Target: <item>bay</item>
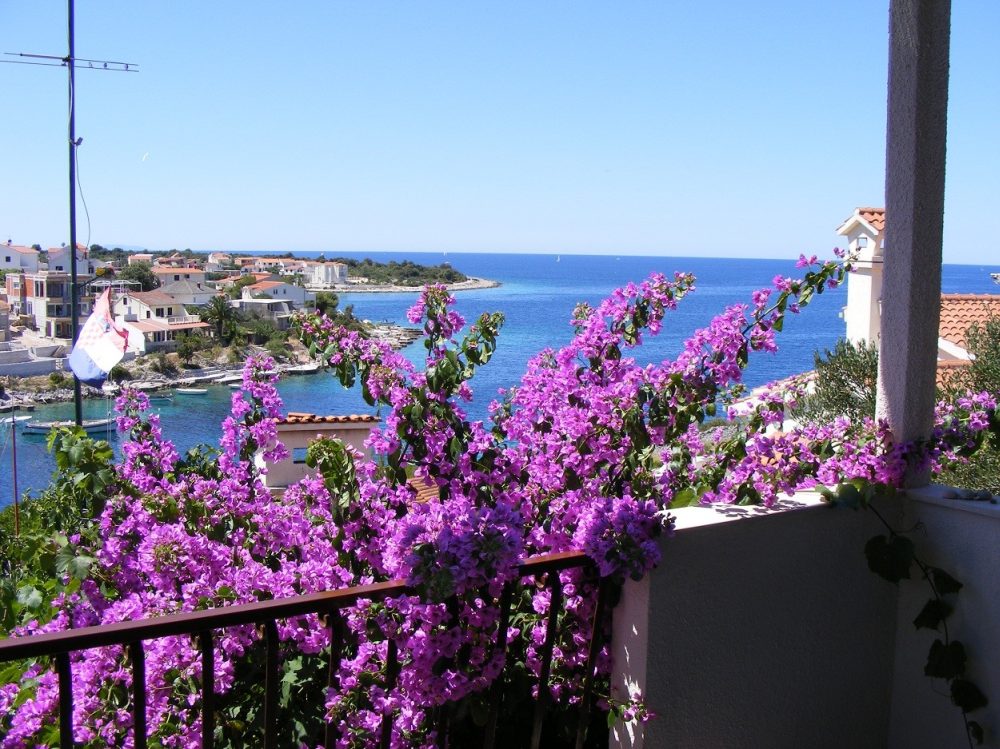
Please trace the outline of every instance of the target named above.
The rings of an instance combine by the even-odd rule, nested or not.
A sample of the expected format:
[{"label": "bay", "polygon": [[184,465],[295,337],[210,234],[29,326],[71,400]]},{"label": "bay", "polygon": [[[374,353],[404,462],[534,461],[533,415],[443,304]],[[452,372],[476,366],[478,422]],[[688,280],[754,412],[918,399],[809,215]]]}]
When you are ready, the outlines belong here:
[{"label": "bay", "polygon": [[[696,289],[667,317],[661,335],[647,338],[641,348],[631,352],[641,363],[658,362],[678,354],[686,338],[729,304],[749,302],[751,291],[769,285],[774,275],[797,275],[793,261],[704,258],[522,254],[406,253],[340,253],[358,259],[368,257],[381,262],[409,260],[426,265],[447,262],[468,275],[500,281],[501,287],[459,292],[457,308],[470,324],[483,312],[502,311],[506,318],[495,357],[473,379],[474,399],[468,410],[472,418],[485,419],[489,402],[497,397],[497,390],[517,384],[528,360],[545,347],[560,347],[571,338],[570,316],[579,301],[595,304],[628,281],[640,281],[652,273],[693,272],[697,277]],[[840,314],[846,300],[845,288],[825,292],[798,316],[792,316],[778,338],[779,352],[753,356],[745,380],[750,387],[813,368],[813,352],[832,347],[845,330]],[[217,444],[220,423],[228,412],[233,392],[226,386],[214,386],[204,395],[178,396],[169,404],[155,405],[166,435],[182,452],[199,443]],[[370,413],[357,392],[346,391],[327,373],[285,378],[278,385],[287,411],[322,413]],[[18,491],[35,493],[48,484],[54,465],[45,448],[45,438],[17,433]],[[408,324],[405,315],[419,292],[341,295],[341,306],[352,305],[359,318]],[[988,275],[1000,269],[995,266],[944,265],[942,287],[944,293],[992,293],[998,289]],[[13,495],[9,428],[0,432],[0,507],[9,504]],[[72,403],[39,407],[33,414],[37,420],[72,419]],[[106,400],[87,400],[84,405],[85,419],[107,416],[114,404]],[[414,363],[420,363],[424,348],[419,341],[403,351]],[[319,253],[294,253],[302,257],[314,257]]]}]

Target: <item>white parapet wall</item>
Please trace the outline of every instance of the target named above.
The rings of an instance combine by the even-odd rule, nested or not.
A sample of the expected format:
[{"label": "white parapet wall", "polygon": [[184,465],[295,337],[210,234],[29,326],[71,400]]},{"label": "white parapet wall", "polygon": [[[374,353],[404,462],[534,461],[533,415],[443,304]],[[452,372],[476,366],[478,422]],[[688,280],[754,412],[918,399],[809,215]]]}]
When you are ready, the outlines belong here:
[{"label": "white parapet wall", "polygon": [[[883,531],[874,513],[829,507],[811,493],[791,498],[775,511],[746,507],[681,509],[674,537],[662,540],[662,564],[640,583],[628,582],[614,615],[613,652],[614,663],[613,692],[618,696],[639,688],[656,718],[645,725],[619,724],[613,731],[611,747],[746,748],[881,749],[888,743],[897,589],[869,571],[864,554],[865,541]],[[895,516],[898,503],[884,505],[883,512]]]},{"label": "white parapet wall", "polygon": [[[985,502],[947,498],[957,493],[945,487],[933,486],[909,491],[903,526],[918,531],[910,535],[923,562],[943,568],[964,584],[958,595],[948,597],[956,609],[947,621],[950,637],[963,643],[968,656],[968,676],[985,693],[991,704],[969,715],[986,729],[985,747],[1000,748],[1000,506]],[[968,748],[959,711],[951,704],[946,683],[923,676],[929,646],[941,635],[927,629],[917,630],[912,622],[930,596],[927,586],[914,581],[902,582],[900,588],[889,748],[896,749],[933,749]]]}]

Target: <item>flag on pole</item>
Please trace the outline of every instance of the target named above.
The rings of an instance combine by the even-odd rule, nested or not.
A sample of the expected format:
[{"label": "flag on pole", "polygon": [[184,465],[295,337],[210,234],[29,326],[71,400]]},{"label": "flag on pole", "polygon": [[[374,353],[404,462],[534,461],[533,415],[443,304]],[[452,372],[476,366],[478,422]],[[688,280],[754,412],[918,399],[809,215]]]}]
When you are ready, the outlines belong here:
[{"label": "flag on pole", "polygon": [[99,388],[103,385],[112,368],[122,359],[129,343],[129,332],[115,324],[110,311],[110,288],[107,288],[95,301],[93,311],[83,327],[69,357],[70,368],[80,381],[88,385]]}]

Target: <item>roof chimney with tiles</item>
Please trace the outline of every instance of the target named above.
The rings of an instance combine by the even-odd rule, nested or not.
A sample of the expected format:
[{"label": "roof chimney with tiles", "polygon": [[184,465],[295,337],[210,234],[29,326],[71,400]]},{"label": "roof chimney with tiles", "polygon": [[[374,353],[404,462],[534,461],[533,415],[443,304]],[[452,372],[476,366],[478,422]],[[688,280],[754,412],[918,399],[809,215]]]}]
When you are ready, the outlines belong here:
[{"label": "roof chimney with tiles", "polygon": [[848,278],[847,303],[842,312],[846,327],[846,337],[853,343],[867,342],[874,343],[878,341],[880,328],[884,246],[885,212],[884,208],[859,207],[837,230],[838,234],[847,238],[849,257],[854,258],[852,270]]}]

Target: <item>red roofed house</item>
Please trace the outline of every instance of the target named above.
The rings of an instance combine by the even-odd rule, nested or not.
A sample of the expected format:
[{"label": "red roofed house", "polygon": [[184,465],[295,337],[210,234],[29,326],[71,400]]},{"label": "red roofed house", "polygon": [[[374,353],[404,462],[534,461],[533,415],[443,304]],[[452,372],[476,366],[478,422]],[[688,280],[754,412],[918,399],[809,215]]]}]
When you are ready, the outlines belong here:
[{"label": "red roofed house", "polygon": [[0,246],[0,269],[7,271],[14,271],[30,273],[38,272],[39,267],[38,252],[30,247],[12,244],[9,239],[6,244]]},{"label": "red roofed house", "polygon": [[162,286],[175,282],[184,280],[204,286],[206,279],[206,272],[201,268],[190,266],[182,267],[154,267],[152,270]]},{"label": "red roofed house", "polygon": [[243,287],[241,296],[246,300],[267,297],[275,300],[288,302],[292,306],[303,307],[306,301],[315,300],[315,295],[309,292],[303,287],[276,280],[265,280]]},{"label": "red roofed house", "polygon": [[282,489],[302,479],[308,471],[305,461],[307,448],[311,442],[322,437],[337,439],[365,455],[371,455],[364,444],[373,428],[379,423],[379,419],[372,415],[321,416],[307,413],[290,412],[276,423],[278,440],[288,449],[289,455],[284,460],[266,465],[261,453],[256,456],[256,463],[268,470],[263,477],[264,485],[270,489]]},{"label": "red roofed house", "polygon": [[198,332],[211,335],[211,327],[208,323],[202,322],[198,316],[187,314],[183,306],[168,295],[158,290],[147,292],[127,292],[115,300],[112,308],[116,319],[129,329],[143,336],[147,352],[160,350],[165,351],[173,350],[176,346],[176,337],[182,333]]}]

